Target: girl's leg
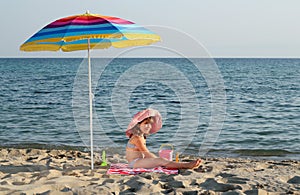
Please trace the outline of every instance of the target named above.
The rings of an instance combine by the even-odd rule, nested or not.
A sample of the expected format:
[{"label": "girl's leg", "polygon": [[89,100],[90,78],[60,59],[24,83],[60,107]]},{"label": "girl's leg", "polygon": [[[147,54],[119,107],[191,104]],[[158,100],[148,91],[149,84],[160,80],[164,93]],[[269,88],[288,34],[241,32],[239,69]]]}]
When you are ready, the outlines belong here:
[{"label": "girl's leg", "polygon": [[199,167],[199,166],[201,162],[201,161],[202,160],[198,159],[190,162],[179,162],[179,163],[171,161],[164,167],[169,168],[185,169],[190,169]]},{"label": "girl's leg", "polygon": [[136,161],[134,165],[134,168],[152,168],[156,167],[163,166],[167,168],[173,168],[184,169],[195,168],[199,166],[201,161],[200,159],[195,160],[190,162],[182,162],[176,163],[178,162],[169,161],[163,158],[144,158]]},{"label": "girl's leg", "polygon": [[163,166],[167,165],[170,161],[165,160],[167,159],[159,158],[144,158],[137,160],[134,165],[134,168],[152,168],[156,167]]}]

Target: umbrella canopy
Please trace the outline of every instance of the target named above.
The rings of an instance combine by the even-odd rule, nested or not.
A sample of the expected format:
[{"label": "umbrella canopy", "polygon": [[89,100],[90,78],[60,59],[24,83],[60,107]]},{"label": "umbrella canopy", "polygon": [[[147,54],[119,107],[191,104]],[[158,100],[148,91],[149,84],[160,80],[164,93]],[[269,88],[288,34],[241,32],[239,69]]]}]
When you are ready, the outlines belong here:
[{"label": "umbrella canopy", "polygon": [[[56,51],[60,50],[67,52],[79,50],[88,50],[89,48],[98,49],[108,48],[112,46],[118,48],[133,46],[148,45],[161,40],[160,37],[152,32],[127,20],[122,19],[120,18],[95,14],[91,14],[87,12],[86,14],[70,16],[55,21],[47,25],[35,34],[19,47],[21,51]],[[88,39],[90,43],[88,44]]]},{"label": "umbrella canopy", "polygon": [[132,130],[137,124],[141,122],[145,119],[151,117],[153,117],[153,122],[152,127],[150,131],[150,134],[156,133],[158,130],[162,128],[162,119],[161,115],[158,111],[154,109],[148,108],[135,114],[128,126],[126,131],[126,135],[128,138],[132,134]]},{"label": "umbrella canopy", "polygon": [[71,16],[59,19],[47,25],[27,40],[25,43],[20,46],[20,50],[29,52],[34,51],[57,51],[61,50],[65,52],[68,52],[80,50],[88,50],[88,69],[90,120],[90,132],[91,166],[92,170],[94,166],[93,157],[93,124],[92,109],[93,99],[91,79],[90,49],[102,49],[111,47],[121,48],[125,47],[149,45],[156,42],[160,41],[160,36],[150,31],[127,20],[115,17],[86,13],[84,14]]}]

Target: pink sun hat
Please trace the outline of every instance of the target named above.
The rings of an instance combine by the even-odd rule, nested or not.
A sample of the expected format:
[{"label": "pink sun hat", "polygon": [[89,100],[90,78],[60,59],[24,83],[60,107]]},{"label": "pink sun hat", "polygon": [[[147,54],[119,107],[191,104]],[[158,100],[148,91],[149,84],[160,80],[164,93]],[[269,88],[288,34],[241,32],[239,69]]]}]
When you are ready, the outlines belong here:
[{"label": "pink sun hat", "polygon": [[132,133],[132,128],[134,127],[140,122],[147,118],[152,117],[154,122],[153,121],[152,127],[150,131],[150,134],[154,134],[155,133],[160,129],[162,128],[162,118],[159,112],[159,111],[149,108],[135,114],[133,118],[129,124],[126,131],[126,136],[129,137]]}]

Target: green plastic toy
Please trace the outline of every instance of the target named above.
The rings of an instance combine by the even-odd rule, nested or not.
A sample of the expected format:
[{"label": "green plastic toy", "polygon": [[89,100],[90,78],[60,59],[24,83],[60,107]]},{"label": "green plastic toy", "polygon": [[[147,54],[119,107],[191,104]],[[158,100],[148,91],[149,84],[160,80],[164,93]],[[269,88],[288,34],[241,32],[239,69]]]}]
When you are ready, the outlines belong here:
[{"label": "green plastic toy", "polygon": [[107,166],[106,155],[106,153],[103,149],[102,154],[102,162],[100,166]]}]

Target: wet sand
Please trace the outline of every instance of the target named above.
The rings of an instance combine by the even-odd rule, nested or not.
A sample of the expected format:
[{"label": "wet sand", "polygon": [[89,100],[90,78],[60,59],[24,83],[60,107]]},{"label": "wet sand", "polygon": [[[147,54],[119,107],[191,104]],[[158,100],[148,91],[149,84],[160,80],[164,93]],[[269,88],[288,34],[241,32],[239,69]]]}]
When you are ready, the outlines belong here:
[{"label": "wet sand", "polygon": [[[11,148],[0,149],[0,194],[51,194],[55,195],[60,194],[155,194],[222,194],[226,195],[245,194],[249,195],[256,194],[264,195],[265,194],[275,195],[284,194],[300,194],[300,162],[293,160],[278,161],[270,160],[259,160],[236,158],[210,158],[204,159],[200,167],[194,170],[179,170],[179,175],[169,175],[157,173],[145,173],[137,175],[106,175],[107,167],[101,167],[100,155],[96,155],[95,166],[95,170],[90,170],[90,154],[86,152],[67,150],[15,149]],[[108,157],[108,163],[127,162],[121,155],[116,154]],[[187,156],[180,159],[183,161],[189,161],[197,157]]]}]

